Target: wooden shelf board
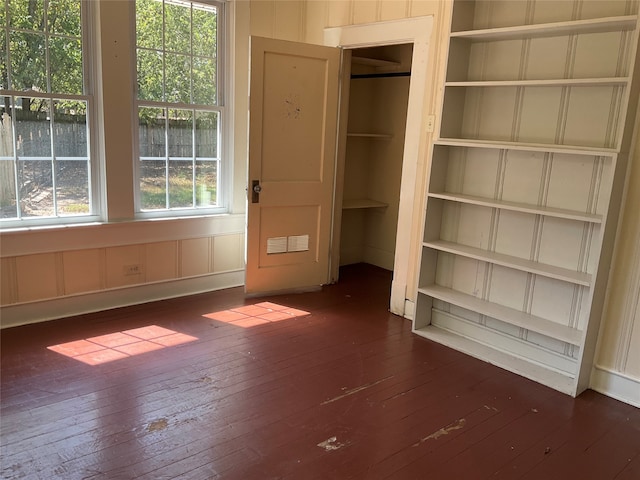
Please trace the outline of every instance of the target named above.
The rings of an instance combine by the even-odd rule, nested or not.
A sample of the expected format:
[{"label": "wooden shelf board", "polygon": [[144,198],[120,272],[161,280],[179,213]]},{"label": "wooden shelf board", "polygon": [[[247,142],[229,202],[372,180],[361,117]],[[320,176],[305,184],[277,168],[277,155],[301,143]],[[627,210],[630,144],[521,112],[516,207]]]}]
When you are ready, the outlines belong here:
[{"label": "wooden shelf board", "polygon": [[402,64],[399,62],[388,60],[379,59],[366,57],[352,56],[352,63],[369,66],[378,67],[396,67]]},{"label": "wooden shelf board", "polygon": [[492,252],[481,249],[446,241],[438,240],[439,241],[423,242],[425,247],[490,263],[563,281],[590,287],[591,283],[591,275],[533,261],[495,252]]},{"label": "wooden shelf board", "polygon": [[445,193],[429,192],[428,197],[450,201],[507,210],[536,215],[541,215],[569,220],[581,221],[598,224],[602,223],[602,215],[584,213],[570,210],[551,207],[537,206],[522,203],[491,199],[475,196],[451,193]]},{"label": "wooden shelf board", "polygon": [[347,137],[364,138],[371,138],[390,139],[394,136],[390,134],[368,133],[347,133]]},{"label": "wooden shelf board", "polygon": [[342,208],[343,210],[350,209],[356,209],[379,208],[384,208],[389,207],[387,203],[380,202],[375,200],[365,198],[363,199],[344,199]]},{"label": "wooden shelf board", "polygon": [[581,20],[557,22],[549,23],[507,27],[451,32],[451,38],[463,38],[475,41],[485,41],[532,38],[537,37],[549,37],[585,33],[595,33],[635,29],[637,21],[636,14],[626,16],[620,16]]},{"label": "wooden shelf board", "polygon": [[509,324],[535,332],[570,344],[579,346],[581,342],[582,332],[577,329],[562,325],[540,317],[474,297],[451,289],[434,284],[429,286],[418,288],[419,292],[442,301],[491,317]]},{"label": "wooden shelf board", "polygon": [[548,368],[493,348],[439,327],[430,325],[413,331],[423,337],[487,362],[555,389],[569,395],[575,395],[574,378],[568,375]]},{"label": "wooden shelf board", "polygon": [[597,156],[612,156],[618,154],[616,149],[583,146],[548,144],[487,140],[448,138],[441,138],[433,142],[437,145],[454,146],[476,148],[485,148],[507,150],[534,151],[543,152],[571,154]]},{"label": "wooden shelf board", "polygon": [[498,80],[476,81],[450,81],[445,83],[445,87],[510,87],[527,86],[542,87],[547,86],[551,87],[558,86],[604,86],[627,85],[631,82],[629,77],[609,77],[607,78],[590,78],[568,79],[521,80]]}]

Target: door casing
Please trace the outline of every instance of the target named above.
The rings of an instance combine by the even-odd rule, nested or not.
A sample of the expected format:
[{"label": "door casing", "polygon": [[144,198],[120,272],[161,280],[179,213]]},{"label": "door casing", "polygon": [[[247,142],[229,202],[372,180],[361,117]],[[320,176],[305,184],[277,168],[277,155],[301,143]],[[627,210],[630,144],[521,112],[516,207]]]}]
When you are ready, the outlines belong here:
[{"label": "door casing", "polygon": [[[428,145],[427,124],[429,113],[426,103],[429,72],[429,52],[433,21],[432,15],[399,20],[349,26],[325,28],[324,41],[325,46],[340,47],[346,50],[359,48],[401,44],[413,44],[412,66],[410,82],[402,171],[393,278],[390,301],[390,312],[403,316],[408,313],[405,307],[414,303],[407,297],[408,279],[415,277],[416,265],[411,266],[410,258],[416,258],[416,236],[421,224],[419,208],[417,185],[420,164],[427,158]],[[338,275],[339,261],[342,184],[342,178],[336,175],[334,202],[334,210],[332,230],[331,265],[330,279],[336,282]],[[348,108],[341,104],[338,146],[337,171],[344,171],[344,143],[346,139],[346,112]],[[343,65],[346,61],[350,61],[350,55],[345,55]],[[348,101],[348,95],[340,101]],[[343,86],[348,80],[342,78]]]}]

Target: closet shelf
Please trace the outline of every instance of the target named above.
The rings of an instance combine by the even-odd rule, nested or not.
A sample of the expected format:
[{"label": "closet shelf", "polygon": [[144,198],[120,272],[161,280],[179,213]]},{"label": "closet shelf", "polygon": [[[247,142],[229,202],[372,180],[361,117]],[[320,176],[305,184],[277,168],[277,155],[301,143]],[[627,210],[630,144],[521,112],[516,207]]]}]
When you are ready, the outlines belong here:
[{"label": "closet shelf", "polygon": [[587,33],[599,33],[635,29],[637,19],[637,15],[629,15],[582,20],[568,21],[507,27],[451,32],[450,37],[468,39],[472,41],[485,41],[519,39],[524,39],[538,37],[548,37]]},{"label": "closet shelf", "polygon": [[485,361],[535,381],[540,382],[566,394],[573,394],[574,377],[562,372],[550,369],[521,357],[515,356],[511,353],[505,352],[440,327],[433,325],[426,326],[412,331],[418,335]]},{"label": "closet shelf", "polygon": [[523,203],[492,199],[476,196],[452,193],[440,193],[430,192],[427,196],[434,198],[450,201],[507,210],[536,215],[540,215],[570,220],[580,221],[598,224],[602,223],[602,215],[584,213],[571,210],[551,207],[540,206],[536,206]]},{"label": "closet shelf", "polygon": [[400,62],[393,61],[374,58],[354,56],[351,56],[352,63],[361,65],[377,67],[396,67],[401,65]]},{"label": "closet shelf", "polygon": [[527,86],[542,87],[547,86],[551,87],[558,86],[606,86],[627,85],[631,82],[629,77],[608,77],[604,78],[588,78],[566,79],[552,79],[530,80],[498,80],[476,81],[450,81],[445,83],[445,87],[510,87]]},{"label": "closet shelf", "polygon": [[425,287],[418,288],[419,293],[496,319],[505,323],[531,331],[574,345],[580,345],[582,334],[580,330],[556,323],[547,319],[484,300],[436,284]]},{"label": "closet shelf", "polygon": [[436,241],[424,242],[423,246],[432,249],[494,264],[559,280],[589,287],[591,283],[591,275],[586,273],[579,272],[551,265],[541,263],[521,258],[468,246],[446,241],[438,240]]},{"label": "closet shelf", "polygon": [[357,209],[380,208],[387,208],[389,204],[366,198],[361,199],[344,199],[342,207],[343,210],[352,209]]},{"label": "closet shelf", "polygon": [[390,134],[367,133],[366,133],[347,133],[347,137],[362,138],[373,138],[386,139],[390,139],[394,136]]},{"label": "closet shelf", "polygon": [[542,152],[599,156],[612,156],[618,153],[616,149],[584,146],[533,143],[506,141],[470,139],[448,138],[441,138],[433,142],[437,145],[453,146],[477,148],[485,148],[505,150],[535,151]]}]

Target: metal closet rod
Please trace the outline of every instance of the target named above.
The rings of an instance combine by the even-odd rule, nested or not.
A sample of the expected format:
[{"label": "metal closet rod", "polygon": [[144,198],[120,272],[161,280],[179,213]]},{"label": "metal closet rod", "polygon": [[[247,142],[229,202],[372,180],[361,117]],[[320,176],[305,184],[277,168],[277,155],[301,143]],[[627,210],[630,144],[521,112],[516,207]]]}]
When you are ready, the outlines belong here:
[{"label": "metal closet rod", "polygon": [[412,72],[390,72],[386,73],[382,73],[360,74],[352,74],[350,79],[378,78],[391,77],[401,77],[410,76]]}]

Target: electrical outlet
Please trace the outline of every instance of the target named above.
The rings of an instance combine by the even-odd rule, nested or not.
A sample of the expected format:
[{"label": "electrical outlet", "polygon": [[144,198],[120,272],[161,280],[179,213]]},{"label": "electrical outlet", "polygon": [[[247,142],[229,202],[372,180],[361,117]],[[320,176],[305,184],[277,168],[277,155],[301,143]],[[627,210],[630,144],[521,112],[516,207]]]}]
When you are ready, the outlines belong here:
[{"label": "electrical outlet", "polygon": [[141,264],[134,264],[132,265],[124,265],[123,268],[123,272],[125,276],[138,275],[142,274],[143,270]]},{"label": "electrical outlet", "polygon": [[435,115],[432,114],[427,116],[426,130],[428,134],[434,132],[435,126]]}]

